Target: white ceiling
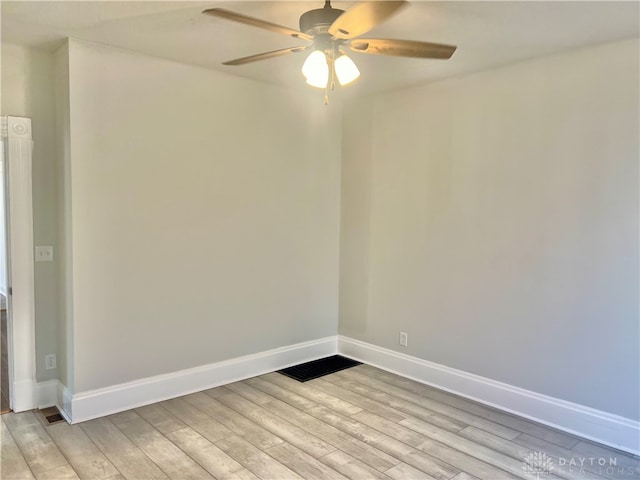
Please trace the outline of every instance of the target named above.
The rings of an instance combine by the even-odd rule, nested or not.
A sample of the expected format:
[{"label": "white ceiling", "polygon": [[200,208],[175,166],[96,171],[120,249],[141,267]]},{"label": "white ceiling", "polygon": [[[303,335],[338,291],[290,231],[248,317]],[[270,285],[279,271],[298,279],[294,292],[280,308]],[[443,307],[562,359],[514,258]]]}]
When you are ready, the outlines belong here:
[{"label": "white ceiling", "polygon": [[[61,1],[37,2],[29,1],[1,1],[2,41],[53,50],[67,37],[96,42],[276,84],[306,88],[300,70],[306,54],[298,53],[241,66],[222,66],[221,61],[305,43],[288,37],[200,14],[203,9],[217,6],[297,29],[299,16],[307,10],[323,7],[323,0],[310,2],[290,1],[269,2],[263,1],[180,1],[166,2],[144,1]],[[640,3],[636,1],[548,1],[414,1],[404,10],[365,36],[370,37],[395,38],[454,44],[459,48],[450,60],[409,59],[352,53],[362,73],[360,80],[347,88],[357,94],[385,91],[485,69],[583,46],[640,36]],[[355,2],[335,1],[333,7],[346,9]]]}]

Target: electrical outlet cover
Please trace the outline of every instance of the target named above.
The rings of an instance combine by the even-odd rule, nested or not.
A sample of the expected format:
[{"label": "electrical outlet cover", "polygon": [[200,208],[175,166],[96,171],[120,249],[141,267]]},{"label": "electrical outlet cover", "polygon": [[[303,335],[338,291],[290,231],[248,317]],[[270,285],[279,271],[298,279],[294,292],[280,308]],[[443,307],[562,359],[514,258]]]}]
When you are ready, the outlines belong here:
[{"label": "electrical outlet cover", "polygon": [[53,261],[53,246],[35,246],[35,262],[49,262]]},{"label": "electrical outlet cover", "polygon": [[56,368],[57,367],[56,356],[55,354],[48,354],[50,355],[45,355],[45,369],[47,370],[51,370]]}]

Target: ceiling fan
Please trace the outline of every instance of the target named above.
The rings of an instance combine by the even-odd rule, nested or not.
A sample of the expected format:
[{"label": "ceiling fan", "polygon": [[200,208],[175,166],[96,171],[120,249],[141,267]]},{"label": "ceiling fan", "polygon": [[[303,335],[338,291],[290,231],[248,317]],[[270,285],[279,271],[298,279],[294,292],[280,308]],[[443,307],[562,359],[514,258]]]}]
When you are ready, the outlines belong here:
[{"label": "ceiling fan", "polygon": [[312,50],[303,65],[302,70],[308,84],[325,90],[325,103],[328,103],[328,90],[334,88],[336,79],[342,85],[348,84],[360,76],[357,65],[344,53],[348,49],[355,52],[382,55],[421,58],[449,59],[456,50],[455,46],[426,42],[394,39],[358,38],[386,20],[409,3],[405,0],[379,1],[364,1],[356,4],[346,11],[331,7],[330,1],[326,0],[323,8],[315,9],[303,13],[299,20],[300,31],[273,23],[220,8],[206,9],[203,13],[293,37],[310,42],[307,46],[296,46],[249,56],[223,62],[224,65],[241,65],[293,53]]}]

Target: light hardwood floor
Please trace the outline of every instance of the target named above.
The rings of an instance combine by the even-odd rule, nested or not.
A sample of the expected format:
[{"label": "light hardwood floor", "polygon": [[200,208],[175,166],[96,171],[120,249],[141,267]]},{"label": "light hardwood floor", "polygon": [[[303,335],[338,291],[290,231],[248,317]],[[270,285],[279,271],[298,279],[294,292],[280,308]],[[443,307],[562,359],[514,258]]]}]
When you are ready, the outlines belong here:
[{"label": "light hardwood floor", "polygon": [[365,365],[360,366],[302,384],[275,373],[75,425],[63,423],[49,425],[35,412],[2,415],[0,478],[71,479],[164,479],[168,478],[215,479],[436,479],[440,480],[563,478],[567,479],[640,478],[639,459]]}]

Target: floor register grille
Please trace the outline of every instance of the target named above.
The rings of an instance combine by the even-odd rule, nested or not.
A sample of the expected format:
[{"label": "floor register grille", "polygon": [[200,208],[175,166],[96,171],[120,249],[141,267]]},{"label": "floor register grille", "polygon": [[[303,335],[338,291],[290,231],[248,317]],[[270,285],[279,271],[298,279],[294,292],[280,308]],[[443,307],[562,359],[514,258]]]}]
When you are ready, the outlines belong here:
[{"label": "floor register grille", "polygon": [[356,366],[362,363],[339,355],[332,356],[312,361],[286,368],[277,372],[300,382],[304,382]]}]

